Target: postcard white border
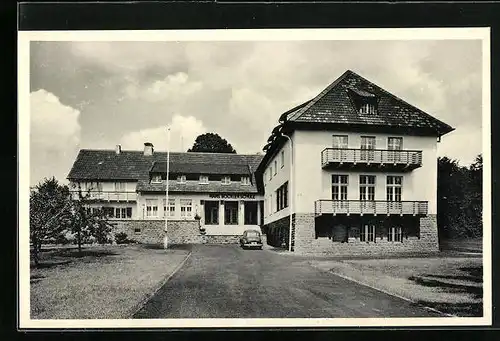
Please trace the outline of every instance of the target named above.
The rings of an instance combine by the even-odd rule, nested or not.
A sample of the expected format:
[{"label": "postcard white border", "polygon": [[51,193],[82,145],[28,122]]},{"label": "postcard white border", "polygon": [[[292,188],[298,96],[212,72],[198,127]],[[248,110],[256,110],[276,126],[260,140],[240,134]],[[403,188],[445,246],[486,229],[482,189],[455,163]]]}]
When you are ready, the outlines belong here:
[{"label": "postcard white border", "polygon": [[[96,31],[18,31],[18,111],[19,209],[18,213],[19,311],[18,327],[22,329],[89,328],[173,328],[177,329],[188,328],[275,327],[367,327],[466,326],[483,326],[492,324],[491,243],[491,168],[490,104],[491,100],[490,87],[490,27],[479,28],[432,28],[370,29],[261,29],[212,30]],[[316,319],[300,318],[272,319],[137,319],[35,320],[30,318],[29,222],[29,140],[30,136],[29,77],[30,41],[299,41],[301,40],[482,40],[483,88],[482,105],[483,113],[483,199],[483,277],[483,317],[397,318],[320,318]]]}]

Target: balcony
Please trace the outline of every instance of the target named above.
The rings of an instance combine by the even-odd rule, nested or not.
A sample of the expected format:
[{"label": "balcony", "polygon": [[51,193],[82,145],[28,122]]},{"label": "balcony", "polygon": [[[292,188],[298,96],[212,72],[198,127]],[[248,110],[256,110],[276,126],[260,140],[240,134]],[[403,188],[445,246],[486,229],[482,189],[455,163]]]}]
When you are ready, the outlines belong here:
[{"label": "balcony", "polygon": [[[86,197],[91,200],[113,202],[129,202],[137,200],[137,192],[127,192],[105,191],[97,191],[83,192],[82,190],[82,195]],[[73,191],[71,192],[73,200],[78,200],[79,196],[77,191]]]},{"label": "balcony", "polygon": [[381,171],[394,171],[403,172],[410,171],[422,166],[422,151],[408,150],[353,149],[327,148],[321,152],[322,169],[360,169],[365,170],[369,169]]},{"label": "balcony", "polygon": [[335,200],[317,200],[315,203],[315,215],[318,216],[325,214],[364,215],[411,215],[416,216],[427,215],[428,209],[428,201],[372,201],[350,200],[339,201]]}]

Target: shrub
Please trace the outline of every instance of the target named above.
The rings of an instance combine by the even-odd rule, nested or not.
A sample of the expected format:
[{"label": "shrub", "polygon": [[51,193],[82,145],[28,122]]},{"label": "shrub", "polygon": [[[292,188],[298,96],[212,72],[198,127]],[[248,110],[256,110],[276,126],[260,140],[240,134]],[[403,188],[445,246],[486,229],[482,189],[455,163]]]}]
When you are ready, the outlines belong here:
[{"label": "shrub", "polygon": [[115,235],[115,242],[118,244],[125,244],[129,243],[128,237],[126,233],[124,232],[120,232],[116,234]]}]

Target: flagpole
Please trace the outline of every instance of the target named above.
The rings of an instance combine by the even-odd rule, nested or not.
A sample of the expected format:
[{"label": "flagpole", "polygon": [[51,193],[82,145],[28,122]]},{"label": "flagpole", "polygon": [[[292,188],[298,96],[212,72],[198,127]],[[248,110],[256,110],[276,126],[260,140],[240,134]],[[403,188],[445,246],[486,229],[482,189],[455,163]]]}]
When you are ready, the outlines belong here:
[{"label": "flagpole", "polygon": [[167,127],[167,154],[166,175],[166,194],[165,201],[166,199],[165,206],[164,214],[165,216],[165,225],[164,230],[165,234],[164,239],[164,249],[168,249],[168,221],[169,207],[168,203],[169,197],[169,171],[170,141],[170,127]]}]

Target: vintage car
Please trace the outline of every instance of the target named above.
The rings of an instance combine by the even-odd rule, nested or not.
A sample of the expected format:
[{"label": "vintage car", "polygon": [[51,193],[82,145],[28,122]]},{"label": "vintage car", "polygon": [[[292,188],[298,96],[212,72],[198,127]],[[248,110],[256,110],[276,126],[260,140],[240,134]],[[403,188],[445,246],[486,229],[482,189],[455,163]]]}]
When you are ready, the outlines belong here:
[{"label": "vintage car", "polygon": [[252,229],[248,230],[245,230],[240,238],[240,246],[243,248],[255,248],[262,249],[263,246],[262,241],[261,232],[257,230],[253,230]]}]

